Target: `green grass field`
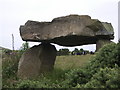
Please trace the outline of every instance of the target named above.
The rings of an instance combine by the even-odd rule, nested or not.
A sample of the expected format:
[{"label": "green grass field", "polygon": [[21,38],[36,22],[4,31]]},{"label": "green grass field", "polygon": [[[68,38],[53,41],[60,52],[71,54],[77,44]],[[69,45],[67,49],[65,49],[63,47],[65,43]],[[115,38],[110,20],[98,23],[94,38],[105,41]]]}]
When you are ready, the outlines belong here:
[{"label": "green grass field", "polygon": [[64,70],[77,68],[85,65],[90,59],[93,55],[88,54],[86,55],[76,55],[70,56],[72,55],[68,56],[58,56],[56,57],[55,66],[54,67],[58,69],[63,69]]}]

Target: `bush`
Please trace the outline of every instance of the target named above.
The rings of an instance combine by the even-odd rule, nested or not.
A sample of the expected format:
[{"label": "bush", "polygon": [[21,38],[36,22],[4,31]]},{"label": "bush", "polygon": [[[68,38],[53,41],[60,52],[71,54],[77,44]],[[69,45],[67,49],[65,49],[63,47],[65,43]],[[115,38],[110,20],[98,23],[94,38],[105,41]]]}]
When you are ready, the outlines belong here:
[{"label": "bush", "polygon": [[68,84],[70,87],[74,87],[78,84],[82,84],[80,85],[86,84],[89,80],[91,76],[89,72],[85,72],[87,71],[83,69],[74,69],[65,74],[66,75],[66,79]]},{"label": "bush", "polygon": [[101,49],[96,55],[97,56],[94,56],[88,64],[88,65],[81,69],[81,68],[76,70],[72,70],[66,74],[68,83],[71,87],[82,88],[119,88],[120,86],[120,79],[118,79],[120,76],[120,62],[119,58],[120,50],[120,44],[112,44],[114,43],[106,45],[102,48]]},{"label": "bush", "polygon": [[16,87],[14,88],[37,88],[37,86],[39,82],[38,81],[26,80],[20,80]]},{"label": "bush", "polygon": [[8,55],[4,54],[4,57],[2,61],[2,74],[3,82],[2,80],[3,86],[3,88],[12,87],[14,83],[15,82],[17,82],[15,81],[19,78],[17,78],[18,64],[19,60],[21,56],[22,55],[18,52],[20,51],[12,51],[11,55]]},{"label": "bush", "polygon": [[59,51],[57,51],[57,56],[68,55],[69,55],[70,52],[69,49],[65,48],[63,49],[59,49]]},{"label": "bush", "polygon": [[101,70],[99,71],[93,75],[93,76],[89,82],[85,84],[84,88],[120,88],[120,67],[118,67],[117,64],[115,68],[109,68],[107,67],[103,69],[104,68],[99,69]]},{"label": "bush", "polygon": [[113,43],[111,44],[109,44],[100,49],[100,50],[96,55],[96,56],[91,59],[91,61],[86,67],[88,70],[89,71],[93,74],[100,70],[100,68],[111,67],[112,69],[115,65],[116,63],[119,67],[120,66],[120,62],[118,58],[120,56],[118,55],[119,51],[118,48],[120,47],[118,43],[117,45]]}]

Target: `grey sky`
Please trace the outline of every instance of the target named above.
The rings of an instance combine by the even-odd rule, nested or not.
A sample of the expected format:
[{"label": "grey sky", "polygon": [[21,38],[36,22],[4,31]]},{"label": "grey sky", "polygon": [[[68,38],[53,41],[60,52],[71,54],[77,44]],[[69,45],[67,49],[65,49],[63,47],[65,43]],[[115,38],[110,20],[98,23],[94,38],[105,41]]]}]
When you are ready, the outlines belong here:
[{"label": "grey sky", "polygon": [[[1,11],[0,18],[0,46],[1,46],[12,49],[11,47],[12,39],[11,35],[13,32],[15,39],[15,49],[19,49],[21,45],[23,42],[19,34],[19,29],[20,25],[24,25],[27,20],[42,21],[50,21],[54,18],[56,17],[65,16],[70,14],[89,15],[94,19],[98,19],[103,22],[107,22],[112,23],[114,29],[115,35],[115,39],[112,41],[117,42],[118,40],[118,1],[120,0],[0,0],[0,13]],[[83,46],[83,48],[93,50],[95,49],[95,45],[90,45],[92,46]],[[58,49],[63,47],[59,46],[56,45],[57,50]],[[31,47],[34,43],[30,43]],[[37,43],[36,43],[34,44],[39,44]],[[82,48],[80,47],[79,47],[77,48]],[[72,48],[71,48],[69,49],[74,49]]]}]

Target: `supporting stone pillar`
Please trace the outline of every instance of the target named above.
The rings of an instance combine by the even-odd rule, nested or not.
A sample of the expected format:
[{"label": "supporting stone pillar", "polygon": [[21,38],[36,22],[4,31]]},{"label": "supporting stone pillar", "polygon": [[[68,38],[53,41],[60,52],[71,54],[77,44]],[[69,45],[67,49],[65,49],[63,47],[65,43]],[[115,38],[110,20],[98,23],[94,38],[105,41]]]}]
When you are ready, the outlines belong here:
[{"label": "supporting stone pillar", "polygon": [[23,78],[30,78],[38,76],[42,73],[45,72],[52,70],[53,70],[54,66],[54,64],[56,57],[57,51],[55,47],[55,46],[52,45],[48,43],[42,43],[42,44],[35,46],[34,46],[26,51],[22,56],[19,62],[18,71],[18,77]]},{"label": "supporting stone pillar", "polygon": [[101,39],[97,41],[96,44],[96,51],[97,51],[105,45],[111,43],[112,43],[112,41],[105,39]]}]

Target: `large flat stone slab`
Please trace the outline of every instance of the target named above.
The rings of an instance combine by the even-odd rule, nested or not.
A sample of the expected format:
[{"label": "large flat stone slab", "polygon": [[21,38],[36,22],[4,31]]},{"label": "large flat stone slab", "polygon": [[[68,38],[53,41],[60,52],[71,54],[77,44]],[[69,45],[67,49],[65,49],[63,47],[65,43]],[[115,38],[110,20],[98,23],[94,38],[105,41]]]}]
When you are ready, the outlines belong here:
[{"label": "large flat stone slab", "polygon": [[110,24],[112,23],[102,22],[98,21],[100,20],[95,19],[91,19],[91,17],[87,15],[68,15],[70,16],[59,17],[54,19],[50,22],[42,22],[32,21],[28,20],[25,24],[25,25],[20,26],[20,34],[23,40],[26,41],[42,42],[53,43],[64,46],[76,46],[88,44],[95,44],[99,39],[103,39],[110,40],[114,38],[114,34],[112,25]]}]

